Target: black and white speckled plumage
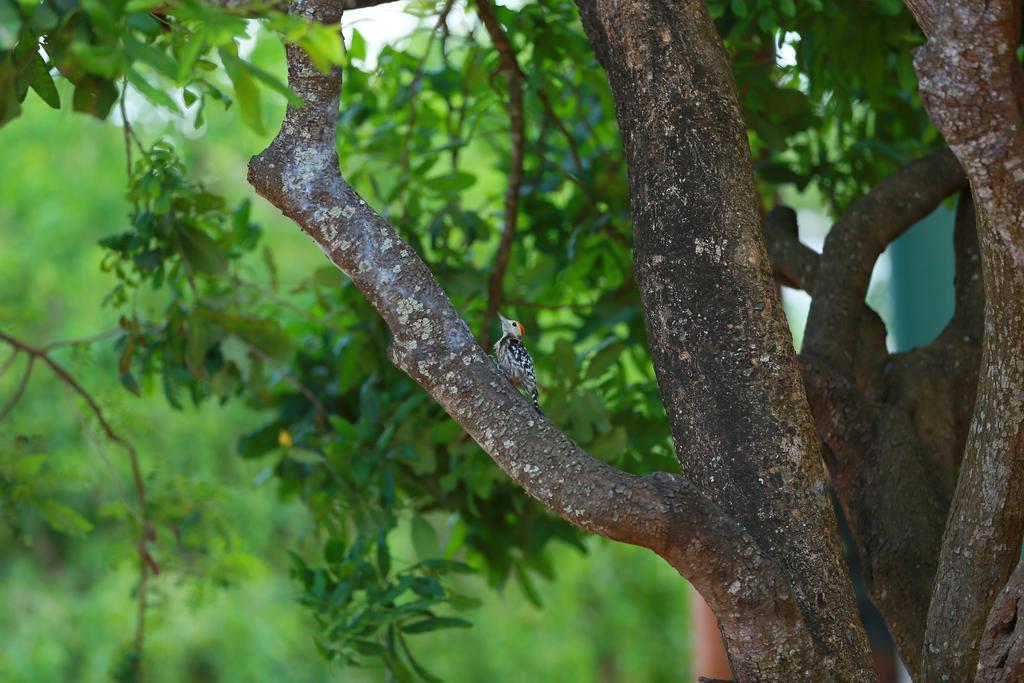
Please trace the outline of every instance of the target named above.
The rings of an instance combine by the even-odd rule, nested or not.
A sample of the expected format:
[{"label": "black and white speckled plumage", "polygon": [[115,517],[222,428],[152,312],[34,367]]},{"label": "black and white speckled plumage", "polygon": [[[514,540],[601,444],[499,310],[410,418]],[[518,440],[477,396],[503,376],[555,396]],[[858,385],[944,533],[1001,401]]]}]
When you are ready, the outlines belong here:
[{"label": "black and white speckled plumage", "polygon": [[532,359],[522,342],[514,334],[506,332],[494,346],[494,353],[499,367],[514,386],[523,390],[530,396],[536,409],[540,412],[534,367]]}]

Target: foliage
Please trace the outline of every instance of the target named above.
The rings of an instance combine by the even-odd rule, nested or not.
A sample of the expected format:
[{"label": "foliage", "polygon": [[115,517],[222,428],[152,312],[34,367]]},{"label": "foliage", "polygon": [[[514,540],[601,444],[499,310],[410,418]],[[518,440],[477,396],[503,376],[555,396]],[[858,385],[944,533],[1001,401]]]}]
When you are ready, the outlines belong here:
[{"label": "foliage", "polygon": [[[125,120],[125,146],[132,161],[127,196],[133,208],[125,228],[103,239],[103,268],[117,279],[104,302],[118,315],[116,374],[127,391],[145,398],[158,390],[175,410],[232,400],[252,409],[255,423],[237,445],[239,457],[265,465],[261,478],[275,477],[283,499],[301,500],[312,514],[319,550],[293,553],[293,574],[316,624],[321,654],[352,664],[383,663],[399,680],[434,677],[413,655],[406,636],[470,624],[472,599],[462,595],[452,574],[479,572],[496,588],[512,579],[537,603],[536,577],[554,578],[553,541],[584,551],[579,533],[549,515],[510,484],[464,433],[385,357],[390,334],[352,285],[326,264],[285,290],[274,250],[264,245],[248,199],[234,206],[195,178],[171,138],[143,145]],[[127,93],[148,100],[147,117],[162,109],[203,132],[209,99],[237,108],[240,121],[258,134],[270,133],[264,103],[296,98],[282,82],[281,64],[260,66],[246,54],[248,37],[265,31],[304,47],[322,71],[340,65],[344,82],[339,145],[343,173],[427,261],[474,330],[486,330],[487,284],[498,243],[509,158],[507,97],[495,51],[470,10],[437,26],[440,5],[416,2],[407,8],[424,19],[409,39],[372,54],[356,29],[344,54],[337,32],[256,4],[232,11],[192,0],[164,2],[149,0],[0,0],[0,125],[19,115],[30,90],[51,107],[67,106],[104,119]],[[628,186],[610,92],[569,2],[542,1],[496,11],[516,50],[525,85],[526,161],[515,245],[504,283],[503,312],[542,332],[527,339],[537,363],[544,411],[590,452],[634,473],[675,467],[630,270]],[[767,197],[783,186],[817,190],[837,210],[908,158],[938,143],[917,98],[909,51],[920,39],[900,2],[732,0],[709,4],[734,63],[761,189]],[[85,533],[91,522],[60,500],[62,492],[47,473],[45,456],[32,453],[3,462],[3,502],[17,512],[32,504],[57,530]],[[211,525],[193,540],[197,548],[222,531],[200,493],[167,483],[179,496],[155,496],[157,521],[178,530],[199,519]],[[411,528],[414,562],[392,562],[392,545],[398,528]],[[779,61],[786,47],[794,49],[794,63]]]}]

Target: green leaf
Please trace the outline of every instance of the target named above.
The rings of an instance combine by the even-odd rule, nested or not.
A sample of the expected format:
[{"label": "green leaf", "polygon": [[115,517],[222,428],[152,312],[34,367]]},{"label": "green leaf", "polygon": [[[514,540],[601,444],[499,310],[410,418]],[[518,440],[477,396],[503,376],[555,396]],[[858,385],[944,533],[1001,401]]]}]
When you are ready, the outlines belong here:
[{"label": "green leaf", "polygon": [[72,101],[73,110],[86,113],[100,119],[105,119],[118,98],[119,92],[111,81],[93,76],[88,76],[79,80],[76,85]]},{"label": "green leaf", "polygon": [[248,71],[255,77],[273,90],[285,97],[289,104],[295,107],[302,107],[304,104],[303,100],[294,91],[278,78],[249,62],[239,59],[238,61],[241,66]]},{"label": "green leaf", "polygon": [[192,227],[178,224],[177,230],[183,255],[193,270],[206,274],[216,276],[224,274],[228,268],[228,261],[216,240],[204,232]]},{"label": "green leaf", "polygon": [[199,312],[209,321],[230,332],[237,334],[239,338],[251,347],[258,350],[276,362],[285,362],[291,350],[291,340],[276,321],[272,320],[247,317],[237,314],[200,307]]},{"label": "green leaf", "polygon": [[185,320],[185,351],[184,358],[186,367],[191,375],[199,380],[206,377],[205,359],[207,348],[207,342],[206,327],[203,319],[198,316],[192,315]]},{"label": "green leaf", "polygon": [[81,42],[73,42],[70,48],[70,52],[77,66],[90,73],[108,79],[112,79],[121,73],[122,66],[122,55],[108,45],[93,45]]},{"label": "green leaf", "polygon": [[469,173],[459,171],[429,178],[426,182],[429,189],[439,194],[451,194],[463,191],[473,186],[476,182],[476,177]]},{"label": "green leaf", "polygon": [[340,438],[347,442],[352,442],[356,440],[357,436],[357,429],[355,425],[337,415],[330,415],[328,418],[332,428],[337,432]]},{"label": "green leaf", "polygon": [[348,54],[351,59],[365,60],[366,56],[366,41],[358,30],[353,29],[350,44],[347,49]]},{"label": "green leaf", "polygon": [[390,550],[387,541],[386,532],[381,532],[377,537],[376,542],[377,562],[379,571],[382,577],[386,577],[390,570]]},{"label": "green leaf", "polygon": [[238,103],[241,118],[244,124],[258,134],[264,134],[261,104],[259,90],[249,71],[244,68],[244,63],[237,55],[237,46],[233,45],[229,48],[225,47],[218,50],[227,73],[234,87],[235,99]]},{"label": "green leaf", "polygon": [[297,447],[288,448],[287,457],[292,460],[299,463],[311,465],[318,465],[324,462],[324,456],[318,452],[308,449]]},{"label": "green leaf", "polygon": [[175,113],[180,113],[180,109],[173,99],[162,89],[153,86],[140,74],[134,69],[130,67],[126,69],[125,74],[129,83],[152,103],[158,106],[161,106]]},{"label": "green leaf", "polygon": [[406,625],[400,627],[403,632],[412,634],[429,632],[442,629],[453,628],[471,628],[473,623],[459,617],[429,617],[429,618]]},{"label": "green leaf", "polygon": [[120,375],[120,382],[126,389],[137,396],[141,396],[141,391],[137,381],[131,372],[122,372]]},{"label": "green leaf", "polygon": [[452,528],[450,536],[444,550],[444,557],[449,560],[457,554],[464,544],[468,535],[468,525],[465,520],[459,517]]},{"label": "green leaf", "polygon": [[134,38],[129,32],[123,35],[125,51],[133,60],[147,64],[161,74],[172,80],[176,80],[179,72],[179,66],[174,59],[161,49],[144,43]]},{"label": "green leaf", "polygon": [[329,74],[332,66],[342,64],[344,60],[344,48],[342,39],[337,26],[331,26],[315,23],[309,25],[307,33],[296,41],[304,49],[316,68],[324,75]]},{"label": "green leaf", "polygon": [[399,633],[397,638],[401,646],[402,651],[410,665],[418,676],[426,683],[443,683],[442,680],[435,676],[426,669],[415,659],[403,636]]},{"label": "green leaf", "polygon": [[92,527],[91,523],[70,507],[53,499],[46,499],[38,502],[38,509],[48,524],[56,530],[72,536],[82,536],[91,531]]},{"label": "green leaf", "polygon": [[411,535],[414,548],[418,557],[422,559],[426,559],[436,556],[438,543],[436,532],[432,526],[420,515],[416,515],[412,518],[411,527]]},{"label": "green leaf", "polygon": [[429,559],[418,563],[416,566],[421,567],[428,568],[441,573],[474,574],[475,571],[472,566],[462,562],[443,559]]},{"label": "green leaf", "polygon": [[144,12],[148,13],[150,10],[167,4],[166,0],[128,0],[124,7],[124,11],[127,13]]},{"label": "green leaf", "polygon": [[517,582],[523,593],[527,598],[536,608],[543,608],[543,603],[532,581],[522,564],[516,563],[513,568]]},{"label": "green leaf", "polygon": [[331,538],[326,544],[324,548],[324,557],[327,562],[333,564],[341,564],[345,558],[346,543],[341,538]]},{"label": "green leaf", "polygon": [[594,354],[591,359],[585,377],[587,379],[593,379],[601,376],[609,369],[618,362],[622,355],[624,350],[624,345],[620,340],[615,340],[605,346]]},{"label": "green leaf", "polygon": [[179,83],[185,83],[198,57],[208,49],[209,45],[206,38],[206,34],[203,28],[198,28],[183,46],[179,56],[178,69],[174,79]]},{"label": "green leaf", "polygon": [[13,62],[9,55],[0,55],[0,126],[21,114],[21,97],[18,93]]}]

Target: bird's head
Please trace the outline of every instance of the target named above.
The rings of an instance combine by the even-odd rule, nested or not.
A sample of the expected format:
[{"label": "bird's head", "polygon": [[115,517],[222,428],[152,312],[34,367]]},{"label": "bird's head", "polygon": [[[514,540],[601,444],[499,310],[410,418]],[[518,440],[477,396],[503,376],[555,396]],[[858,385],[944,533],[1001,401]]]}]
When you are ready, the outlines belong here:
[{"label": "bird's head", "polygon": [[520,340],[525,333],[525,329],[522,324],[515,320],[508,319],[498,313],[500,319],[503,335],[509,335]]}]

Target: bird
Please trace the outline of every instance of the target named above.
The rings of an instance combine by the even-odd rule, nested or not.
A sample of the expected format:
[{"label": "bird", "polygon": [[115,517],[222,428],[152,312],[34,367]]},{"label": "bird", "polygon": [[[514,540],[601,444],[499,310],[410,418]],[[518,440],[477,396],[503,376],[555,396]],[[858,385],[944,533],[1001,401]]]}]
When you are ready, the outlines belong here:
[{"label": "bird", "polygon": [[512,385],[525,391],[530,397],[537,412],[541,414],[538,398],[538,394],[533,361],[521,340],[526,330],[520,322],[508,319],[498,313],[502,329],[502,337],[494,344],[494,354],[499,368]]}]

